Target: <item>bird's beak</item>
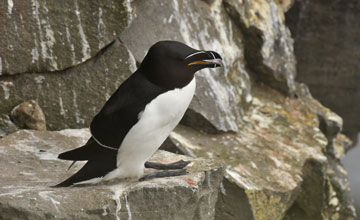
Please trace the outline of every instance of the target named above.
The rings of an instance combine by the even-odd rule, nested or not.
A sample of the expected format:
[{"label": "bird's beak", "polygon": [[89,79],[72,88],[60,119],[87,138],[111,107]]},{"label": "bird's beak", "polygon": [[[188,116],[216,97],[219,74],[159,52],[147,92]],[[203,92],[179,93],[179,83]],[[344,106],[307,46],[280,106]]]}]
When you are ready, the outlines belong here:
[{"label": "bird's beak", "polygon": [[222,59],[220,55],[216,52],[212,51],[199,51],[189,55],[184,59],[188,66],[199,65],[200,65],[204,68],[212,68],[219,67],[223,66]]}]

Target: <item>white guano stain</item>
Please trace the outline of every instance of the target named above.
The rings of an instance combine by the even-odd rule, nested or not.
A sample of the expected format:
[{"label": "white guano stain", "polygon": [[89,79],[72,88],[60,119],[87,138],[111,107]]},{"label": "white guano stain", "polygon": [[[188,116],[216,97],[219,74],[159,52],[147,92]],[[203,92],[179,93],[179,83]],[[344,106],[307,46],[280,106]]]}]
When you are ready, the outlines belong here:
[{"label": "white guano stain", "polygon": [[[39,58],[40,56],[38,48],[39,48],[38,38],[37,37],[36,32],[34,32],[32,33],[34,41],[34,46],[36,47],[32,48],[31,52],[32,58],[32,64],[37,64],[37,67],[39,67]],[[25,28],[24,26],[23,29]]]},{"label": "white guano stain", "polygon": [[21,171],[21,172],[18,173],[25,176],[33,176],[37,174],[30,172]]},{"label": "white guano stain", "polygon": [[[32,0],[32,3],[33,9],[32,13],[35,18],[37,26],[38,26],[39,34],[40,41],[42,41],[43,37],[42,29],[41,26],[39,10],[39,4],[36,0]],[[44,58],[46,55],[46,48],[43,48],[44,45],[40,43],[42,55]],[[36,37],[35,35],[35,39],[37,39]],[[38,43],[34,44],[37,45],[37,44]]]},{"label": "white guano stain", "polygon": [[68,27],[65,23],[66,27],[65,26],[66,33],[66,37],[67,41],[70,46],[71,56],[71,60],[73,65],[76,64],[76,57],[74,45],[71,40],[70,32]]},{"label": "white guano stain", "polygon": [[91,136],[90,132],[88,128],[85,128],[81,129],[65,129],[57,132],[60,134],[69,137],[74,137],[81,138],[82,140],[80,145],[83,144],[87,143],[86,142]]},{"label": "white guano stain", "polygon": [[36,155],[39,159],[44,160],[57,160],[58,158],[58,154],[47,151],[45,152],[40,152],[36,153]]},{"label": "white guano stain", "polygon": [[[53,51],[52,49],[56,42],[54,35],[54,33],[49,22],[49,17],[46,18],[46,19],[42,21],[44,23],[45,33],[45,40],[46,48],[48,49],[49,53],[47,58],[49,59],[50,63],[54,69],[58,69],[57,63],[53,53]],[[44,10],[47,14],[49,10],[47,8],[45,2],[43,4]]]},{"label": "white guano stain", "polygon": [[[1,191],[0,192],[3,192],[3,189],[7,189],[9,191],[5,193],[0,193],[0,197],[3,196],[10,196],[20,198],[24,197],[23,196],[22,194],[27,192],[31,192],[35,189],[31,187],[24,187],[26,186],[19,188],[21,187],[16,186],[11,186],[7,187],[2,187]],[[15,190],[11,190],[11,188],[15,188],[16,187],[16,189]]]},{"label": "white guano stain", "polygon": [[168,19],[168,21],[166,22],[171,23],[174,17],[173,13]]},{"label": "white guano stain", "polygon": [[80,15],[80,13],[78,5],[78,1],[76,0],[74,1],[75,5],[75,12],[78,22],[78,26],[79,32],[81,39],[82,48],[82,52],[83,58],[82,56],[82,61],[84,61],[90,58],[91,56],[91,51],[90,46],[88,42],[82,26]]},{"label": "white guano stain", "polygon": [[118,185],[118,186],[111,187],[112,191],[114,192],[113,199],[116,203],[116,207],[115,214],[117,220],[120,220],[121,203],[121,195],[122,195],[124,190],[122,186]]},{"label": "white guano stain", "polygon": [[4,96],[5,100],[8,100],[10,96],[9,90],[7,86],[3,84],[0,84],[0,85],[2,88],[4,92]]},{"label": "white guano stain", "polygon": [[34,78],[34,79],[37,84],[41,84],[45,81],[45,77],[43,76],[38,76]]},{"label": "white guano stain", "polygon": [[116,208],[115,212],[116,220],[120,220],[120,212],[122,207],[121,202],[121,198],[124,198],[125,202],[125,205],[128,212],[128,220],[130,220],[132,219],[132,215],[130,209],[130,205],[127,200],[127,191],[130,186],[131,188],[131,183],[125,183],[123,182],[116,185],[111,186],[110,189],[114,193],[112,198],[116,203]]},{"label": "white guano stain", "polygon": [[109,205],[104,205],[103,207],[103,211],[102,216],[107,216],[108,214],[108,210],[107,212],[108,206]]},{"label": "white guano stain", "polygon": [[39,59],[39,53],[37,48],[38,42],[37,44],[37,40],[35,40],[35,49],[34,47],[31,51],[32,59],[32,64],[35,64]]},{"label": "white guano stain", "polygon": [[7,100],[9,99],[10,95],[10,91],[9,86],[14,86],[14,84],[12,82],[2,81],[1,80],[0,85],[2,88],[4,92],[4,99]]},{"label": "white guano stain", "polygon": [[170,137],[175,139],[177,141],[182,145],[185,146],[186,149],[197,150],[195,149],[199,149],[201,148],[190,141],[190,140],[180,134],[177,133],[173,131],[170,133]]},{"label": "white guano stain", "polygon": [[[53,54],[52,48],[55,44],[55,40],[54,33],[51,28],[51,26],[49,22],[49,18],[43,19],[41,21],[40,14],[40,5],[38,1],[36,0],[32,0],[33,11],[32,13],[36,21],[37,27],[38,25],[38,30],[40,42],[41,55],[43,60],[49,60],[49,62],[51,69],[49,70],[54,70],[58,69],[56,59]],[[35,62],[35,60],[39,58],[35,56],[38,56],[38,52],[35,52],[37,49],[32,53],[33,57],[32,61]],[[44,10],[41,10],[46,14],[47,14],[49,10],[47,8],[45,2],[42,5]],[[35,46],[37,46],[38,45],[36,39],[35,42]],[[43,28],[45,29],[45,34],[43,29]]]},{"label": "white guano stain", "polygon": [[13,7],[14,5],[13,0],[9,0],[7,1],[8,5],[8,14],[11,15],[12,13]]},{"label": "white guano stain", "polygon": [[50,196],[52,192],[53,191],[43,191],[38,193],[39,195],[42,199],[51,201],[51,202],[54,206],[56,208],[57,212],[60,212],[58,208],[58,205],[62,204],[58,201],[57,201]]},{"label": "white guano stain", "polygon": [[247,183],[246,179],[242,177],[241,176],[240,174],[235,171],[229,170],[231,169],[226,169],[226,174],[227,174],[239,184],[244,187],[244,188],[248,190],[255,189],[257,188],[253,185],[250,185],[250,183]]},{"label": "white guano stain", "polygon": [[123,4],[126,9],[128,13],[128,17],[127,26],[129,26],[136,15],[135,16],[134,11],[131,5],[131,4],[133,0],[127,0],[123,1]]},{"label": "white guano stain", "polygon": [[60,115],[65,115],[65,109],[64,111],[63,101],[61,96],[59,96],[59,101],[60,111]]},{"label": "white guano stain", "polygon": [[97,29],[98,29],[99,46],[99,49],[101,49],[105,46],[104,41],[105,29],[106,31],[104,22],[102,18],[103,14],[102,8],[100,6],[99,8],[99,15],[98,15],[99,17]]},{"label": "white guano stain", "polygon": [[220,192],[224,195],[226,195],[226,190],[222,181],[220,184]]},{"label": "white guano stain", "polygon": [[124,196],[125,200],[125,204],[128,214],[128,220],[132,220],[132,216],[130,208],[130,205],[127,198],[128,198],[127,193],[125,193]]},{"label": "white guano stain", "polygon": [[27,130],[22,131],[29,135],[27,140],[18,140],[17,143],[11,144],[8,146],[22,152],[26,153],[24,154],[29,154],[37,156],[40,160],[57,160],[57,153],[50,150],[48,150],[44,152],[39,151],[39,149],[37,145],[38,141],[42,141],[30,131],[28,130]]},{"label": "white guano stain", "polygon": [[129,64],[129,68],[131,72],[135,72],[137,69],[135,57],[133,55],[130,50],[127,49],[129,56],[129,58],[127,62],[129,62],[126,64]]},{"label": "white guano stain", "polygon": [[272,161],[273,161],[275,165],[277,168],[284,167],[282,162],[275,157],[274,157],[270,155],[268,155],[268,158]]},{"label": "white guano stain", "polygon": [[75,91],[73,90],[72,89],[73,97],[73,104],[75,108],[75,115],[76,123],[84,123],[84,119],[81,119],[80,116],[79,107],[77,101],[77,95]]}]

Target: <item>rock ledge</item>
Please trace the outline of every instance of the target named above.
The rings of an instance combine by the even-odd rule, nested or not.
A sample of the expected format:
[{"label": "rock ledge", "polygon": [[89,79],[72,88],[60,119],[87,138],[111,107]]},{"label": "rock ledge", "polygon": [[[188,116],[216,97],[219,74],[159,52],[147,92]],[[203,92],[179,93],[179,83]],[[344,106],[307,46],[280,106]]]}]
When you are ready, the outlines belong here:
[{"label": "rock ledge", "polygon": [[215,214],[215,204],[217,200],[218,191],[223,175],[222,169],[216,164],[208,160],[191,158],[162,151],[158,151],[151,160],[165,163],[172,162],[182,159],[193,161],[187,166],[189,174],[179,177],[165,178],[142,182],[135,180],[114,181],[93,186],[62,188],[50,188],[49,186],[56,184],[68,176],[81,166],[80,163],[66,173],[69,162],[55,159],[57,154],[80,145],[90,136],[87,128],[78,130],[65,130],[57,132],[21,130],[0,140],[0,164],[2,168],[0,190],[0,219],[59,219],[195,219],[213,219]]}]

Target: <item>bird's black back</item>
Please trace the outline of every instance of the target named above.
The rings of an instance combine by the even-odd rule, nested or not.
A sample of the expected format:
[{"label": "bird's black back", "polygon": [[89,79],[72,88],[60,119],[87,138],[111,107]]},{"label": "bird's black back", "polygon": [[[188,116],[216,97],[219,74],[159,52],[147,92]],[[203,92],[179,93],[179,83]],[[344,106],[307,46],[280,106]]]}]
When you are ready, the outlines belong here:
[{"label": "bird's black back", "polygon": [[[149,81],[143,73],[138,70],[127,79],[118,89],[105,104],[101,111],[96,115],[91,123],[90,129],[92,136],[85,145],[79,148],[59,154],[58,158],[60,159],[77,161],[82,160],[89,160],[77,173],[56,186],[57,187],[64,187],[72,185],[75,183],[95,178],[103,177],[108,173],[116,168],[117,160],[117,150],[110,149],[100,145],[104,145],[116,149],[120,147],[123,140],[128,132],[138,121],[139,113],[145,109],[146,105],[159,95],[167,91],[167,89],[158,86]],[[93,138],[95,137],[97,141]]]},{"label": "bird's black back", "polygon": [[[131,75],[118,89],[105,104],[101,110],[94,118],[90,126],[91,133],[94,138],[103,145],[118,149],[127,133],[138,121],[139,113],[143,111],[146,105],[159,95],[167,91],[167,89],[158,86],[149,81],[143,73],[139,70]],[[91,138],[85,146],[60,154],[58,158],[68,160],[88,160],[99,154],[111,151],[117,155],[117,151],[103,147],[96,142]]]}]

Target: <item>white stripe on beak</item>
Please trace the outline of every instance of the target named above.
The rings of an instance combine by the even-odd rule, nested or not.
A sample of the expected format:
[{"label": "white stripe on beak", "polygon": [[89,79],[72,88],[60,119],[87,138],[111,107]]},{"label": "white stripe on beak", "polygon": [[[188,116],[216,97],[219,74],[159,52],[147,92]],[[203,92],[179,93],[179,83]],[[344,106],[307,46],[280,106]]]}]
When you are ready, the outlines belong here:
[{"label": "white stripe on beak", "polygon": [[[203,53],[207,53],[204,51],[198,51],[200,52],[196,52],[187,56],[185,59],[185,60],[195,55]],[[214,58],[215,58],[215,57],[214,56]]]}]

